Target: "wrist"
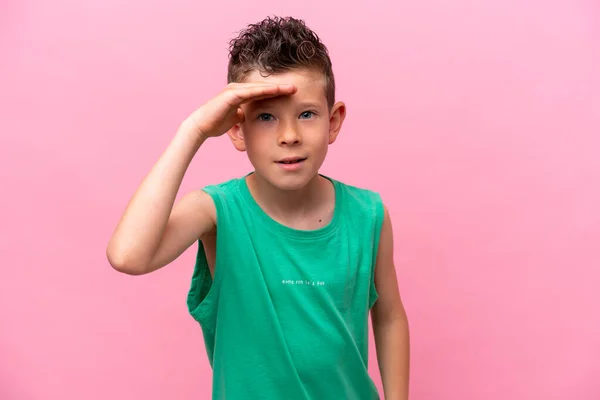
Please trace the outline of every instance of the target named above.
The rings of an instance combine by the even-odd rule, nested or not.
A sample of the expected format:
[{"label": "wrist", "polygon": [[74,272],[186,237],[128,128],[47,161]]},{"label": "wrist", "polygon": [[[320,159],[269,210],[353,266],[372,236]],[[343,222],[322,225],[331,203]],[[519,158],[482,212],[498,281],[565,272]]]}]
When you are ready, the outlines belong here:
[{"label": "wrist", "polygon": [[177,134],[186,138],[189,140],[191,140],[198,146],[202,145],[208,138],[208,136],[198,128],[198,125],[196,121],[190,117],[183,121],[178,130]]}]

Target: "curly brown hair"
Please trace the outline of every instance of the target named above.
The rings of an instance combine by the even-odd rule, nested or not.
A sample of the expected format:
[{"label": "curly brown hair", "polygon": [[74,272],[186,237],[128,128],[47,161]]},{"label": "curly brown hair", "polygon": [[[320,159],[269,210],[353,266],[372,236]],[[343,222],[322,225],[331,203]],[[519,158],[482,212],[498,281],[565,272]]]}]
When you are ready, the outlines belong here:
[{"label": "curly brown hair", "polygon": [[262,21],[249,26],[240,32],[238,36],[230,41],[227,83],[244,81],[245,75],[256,69],[262,74],[268,75],[300,68],[313,68],[323,72],[326,80],[325,93],[329,108],[333,106],[335,99],[335,83],[332,65],[327,49],[315,32],[308,28],[303,20],[287,17],[268,17]]}]

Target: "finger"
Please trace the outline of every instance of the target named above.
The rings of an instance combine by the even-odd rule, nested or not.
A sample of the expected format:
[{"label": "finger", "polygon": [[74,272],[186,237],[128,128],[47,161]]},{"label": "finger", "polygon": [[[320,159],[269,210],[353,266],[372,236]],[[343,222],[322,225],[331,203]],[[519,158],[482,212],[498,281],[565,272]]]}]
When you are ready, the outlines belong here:
[{"label": "finger", "polygon": [[295,86],[291,84],[256,84],[258,85],[249,86],[241,88],[233,92],[243,101],[253,100],[259,97],[268,97],[294,93],[296,90]]},{"label": "finger", "polygon": [[278,85],[272,84],[258,84],[250,86],[246,86],[233,89],[232,93],[235,97],[234,102],[238,105],[251,101],[285,95],[290,95],[296,92],[296,87],[291,84],[282,84]]},{"label": "finger", "polygon": [[292,84],[281,84],[266,82],[245,82],[241,83],[233,83],[228,85],[228,88],[232,90],[237,90],[249,88],[269,87],[273,88],[276,87],[295,86]]}]

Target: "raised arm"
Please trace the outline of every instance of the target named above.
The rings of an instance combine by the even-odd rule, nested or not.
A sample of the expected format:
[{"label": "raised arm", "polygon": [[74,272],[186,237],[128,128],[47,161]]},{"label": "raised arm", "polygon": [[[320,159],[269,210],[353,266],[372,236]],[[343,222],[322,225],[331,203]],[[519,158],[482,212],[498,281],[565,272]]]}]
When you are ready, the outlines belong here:
[{"label": "raised arm", "polygon": [[247,102],[270,97],[293,94],[297,89],[292,85],[234,83],[229,85],[220,93],[195,111],[183,122],[167,148],[142,182],[129,202],[108,244],[106,252],[110,264],[118,271],[133,275],[145,274],[156,270],[172,262],[200,237],[211,230],[215,224],[215,209],[211,198],[205,192],[197,191],[187,194],[175,205],[175,200],[185,174],[195,154],[208,138],[221,136],[235,125],[244,121],[244,115],[240,105]]},{"label": "raised arm", "polygon": [[126,274],[139,275],[154,271],[172,262],[199,238],[202,234],[211,230],[215,222],[214,204],[206,193],[198,191],[187,194],[176,205],[174,203],[184,175],[195,153],[206,139],[198,135],[188,124],[184,122],[168,147],[143,181],[129,202],[108,244],[107,257],[111,265],[117,270]]}]

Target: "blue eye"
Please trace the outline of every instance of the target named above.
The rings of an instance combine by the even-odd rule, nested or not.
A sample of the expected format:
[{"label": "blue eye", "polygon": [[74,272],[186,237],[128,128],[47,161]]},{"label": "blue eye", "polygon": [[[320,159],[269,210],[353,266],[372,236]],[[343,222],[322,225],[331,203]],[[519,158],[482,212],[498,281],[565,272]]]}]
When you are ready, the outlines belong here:
[{"label": "blue eye", "polygon": [[315,115],[315,113],[311,111],[306,111],[301,114],[300,115],[301,118],[309,119],[310,118],[314,115]]},{"label": "blue eye", "polygon": [[260,121],[267,122],[271,121],[273,117],[272,115],[267,113],[263,113],[258,116],[258,120]]}]

